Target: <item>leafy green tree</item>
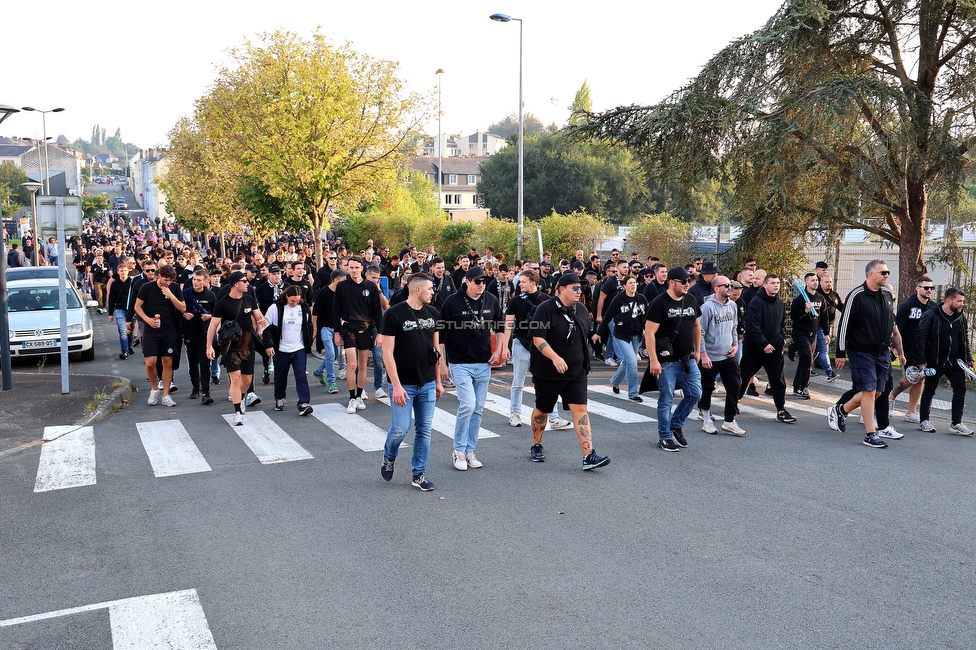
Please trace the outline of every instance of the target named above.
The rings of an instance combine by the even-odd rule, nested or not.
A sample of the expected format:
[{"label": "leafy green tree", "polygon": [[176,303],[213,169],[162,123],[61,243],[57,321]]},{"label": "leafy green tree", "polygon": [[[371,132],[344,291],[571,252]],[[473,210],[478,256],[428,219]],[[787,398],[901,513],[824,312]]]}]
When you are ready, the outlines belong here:
[{"label": "leafy green tree", "polygon": [[94,219],[99,211],[109,210],[110,206],[110,195],[99,193],[97,194],[86,194],[82,196],[82,207],[84,218],[89,219]]},{"label": "leafy green tree", "polygon": [[571,114],[568,122],[572,127],[586,122],[587,117],[592,111],[592,102],[590,90],[587,79],[584,81],[574,98],[571,108]]},{"label": "leafy green tree", "polygon": [[[504,253],[507,264],[513,262],[517,251],[518,229],[516,222],[504,219],[490,218],[477,224],[476,228],[468,247],[475,245],[481,252],[487,247],[491,247],[495,254]],[[534,232],[530,222],[525,222],[525,239],[523,243],[523,251],[534,249],[530,247],[531,241],[531,236]],[[467,253],[467,248],[462,252]]]},{"label": "leafy green tree", "polygon": [[[537,243],[537,238],[533,238],[536,228],[541,228],[544,251],[552,252],[554,260],[572,258],[577,249],[591,250],[615,232],[607,221],[583,210],[562,214],[554,212],[526,229],[532,233],[526,238]],[[530,244],[526,250],[536,251],[537,247]]]},{"label": "leafy green tree", "polygon": [[317,31],[309,41],[289,32],[277,31],[230,51],[234,63],[220,70],[209,94],[197,101],[194,121],[223,157],[238,168],[238,173],[261,182],[270,196],[277,198],[288,212],[300,215],[319,240],[332,211],[350,210],[393,186],[404,155],[402,150],[428,112],[430,100],[406,92],[394,62],[373,59],[352,50],[348,45],[333,46]]},{"label": "leafy green tree", "polygon": [[27,174],[20,168],[14,165],[13,161],[3,161],[0,165],[0,190],[4,190],[3,199],[3,214],[8,216],[13,214],[19,207],[30,205],[30,192],[20,185],[29,181]]},{"label": "leafy green tree", "polygon": [[[560,133],[526,136],[524,151],[524,213],[526,217],[541,218],[553,211],[566,214],[580,209],[605,216],[612,221],[619,222],[627,216],[648,209],[648,191],[644,173],[628,150],[591,142],[580,142],[565,137]],[[482,163],[478,191],[493,216],[512,218],[517,214],[517,147],[507,147]]]},{"label": "leafy green tree", "polygon": [[[519,127],[517,113],[513,112],[504,118],[495,123],[491,124],[488,128],[488,132],[496,135],[506,140],[512,139],[512,136],[517,136]],[[524,130],[526,136],[546,132],[547,130],[544,124],[530,112],[523,112],[523,118],[525,123]]]},{"label": "leafy green tree", "polygon": [[667,213],[647,214],[635,221],[628,237],[629,249],[639,251],[642,256],[656,255],[669,267],[690,262],[694,257],[694,248],[691,243],[694,237],[694,226]]},{"label": "leafy green tree", "polygon": [[644,160],[655,163],[685,191],[704,178],[729,178],[736,188],[734,209],[742,215],[745,232],[740,244],[748,249],[771,237],[782,240],[800,236],[819,225],[831,240],[845,228],[859,228],[899,246],[900,297],[904,299],[926,269],[923,247],[929,212],[961,218],[956,210],[963,185],[971,166],[971,149],[976,133],[972,90],[976,81],[976,6],[969,2],[926,0],[787,0],[761,30],[731,43],[708,62],[697,77],[656,107],[624,106],[602,113],[578,131],[586,137],[613,138],[636,149]]}]

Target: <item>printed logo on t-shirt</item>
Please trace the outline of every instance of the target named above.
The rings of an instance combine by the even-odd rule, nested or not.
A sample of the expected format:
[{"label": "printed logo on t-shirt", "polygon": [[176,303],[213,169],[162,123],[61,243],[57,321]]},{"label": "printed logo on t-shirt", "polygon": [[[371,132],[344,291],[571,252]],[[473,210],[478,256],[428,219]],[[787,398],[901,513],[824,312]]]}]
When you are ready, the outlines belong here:
[{"label": "printed logo on t-shirt", "polygon": [[680,308],[669,308],[667,313],[668,318],[681,318],[690,316],[693,317],[695,316],[695,311],[693,307],[690,307],[682,309]]},{"label": "printed logo on t-shirt", "polygon": [[921,309],[917,307],[912,307],[910,311],[909,320],[916,320],[921,318],[923,313]]},{"label": "printed logo on t-shirt", "polygon": [[435,319],[419,319],[415,321],[413,320],[404,321],[402,330],[405,332],[412,331],[416,329],[434,329],[435,325]]},{"label": "printed logo on t-shirt", "polygon": [[363,291],[363,295],[364,297],[368,297],[370,294],[370,290],[367,288],[366,287]]}]

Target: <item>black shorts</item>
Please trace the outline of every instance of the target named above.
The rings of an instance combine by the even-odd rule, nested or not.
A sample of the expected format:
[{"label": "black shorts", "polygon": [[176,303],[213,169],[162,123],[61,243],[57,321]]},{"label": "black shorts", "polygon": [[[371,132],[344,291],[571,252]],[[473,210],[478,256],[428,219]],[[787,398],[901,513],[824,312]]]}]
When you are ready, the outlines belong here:
[{"label": "black shorts", "polygon": [[568,409],[570,404],[587,405],[587,381],[585,376],[580,378],[567,380],[537,379],[533,376],[533,383],[536,393],[535,403],[537,408],[544,413],[551,413],[559,398],[562,398],[563,408]]},{"label": "black shorts", "polygon": [[256,354],[255,349],[245,345],[244,349],[231,348],[222,354],[221,358],[221,362],[228,372],[240,371],[241,374],[250,376],[254,374]]},{"label": "black shorts", "polygon": [[178,336],[176,330],[171,327],[158,329],[145,325],[143,329],[141,340],[144,357],[172,356],[178,351]]},{"label": "black shorts", "polygon": [[340,333],[342,340],[342,349],[354,348],[358,350],[370,350],[374,347],[375,341],[372,328],[368,327],[360,331],[348,323],[343,323],[340,327]]}]

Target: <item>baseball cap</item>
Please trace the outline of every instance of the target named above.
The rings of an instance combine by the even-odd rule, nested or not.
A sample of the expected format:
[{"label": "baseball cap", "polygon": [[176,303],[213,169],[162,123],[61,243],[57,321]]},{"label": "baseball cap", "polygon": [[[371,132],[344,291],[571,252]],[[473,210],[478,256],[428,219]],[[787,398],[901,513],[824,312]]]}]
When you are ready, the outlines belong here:
[{"label": "baseball cap", "polygon": [[235,271],[230,274],[228,278],[228,284],[233,285],[243,280],[247,279],[245,274],[240,271]]},{"label": "baseball cap", "polygon": [[683,281],[689,277],[689,273],[681,266],[675,266],[669,270],[667,277],[668,281],[672,280]]},{"label": "baseball cap", "polygon": [[271,264],[268,268],[268,272],[271,273],[280,273],[282,270],[280,265],[278,264]]},{"label": "baseball cap", "polygon": [[815,263],[815,268],[821,269],[825,269],[829,268],[827,263],[824,261],[819,261]]},{"label": "baseball cap", "polygon": [[330,280],[336,280],[336,279],[348,276],[347,272],[340,269],[337,269],[331,272]]},{"label": "baseball cap", "polygon": [[557,282],[557,287],[563,287],[581,283],[579,276],[573,272],[567,272],[560,276]]},{"label": "baseball cap", "polygon": [[479,266],[473,266],[465,273],[464,280],[473,280],[484,277],[487,275],[483,267]]}]

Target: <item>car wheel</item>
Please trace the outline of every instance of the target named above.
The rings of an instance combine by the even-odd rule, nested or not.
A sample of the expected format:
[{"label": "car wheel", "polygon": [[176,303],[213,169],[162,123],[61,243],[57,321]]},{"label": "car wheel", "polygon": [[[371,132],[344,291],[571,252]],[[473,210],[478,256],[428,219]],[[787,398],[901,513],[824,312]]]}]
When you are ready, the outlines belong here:
[{"label": "car wheel", "polygon": [[82,361],[93,361],[95,358],[95,349],[93,345],[90,349],[82,351],[80,357]]}]

